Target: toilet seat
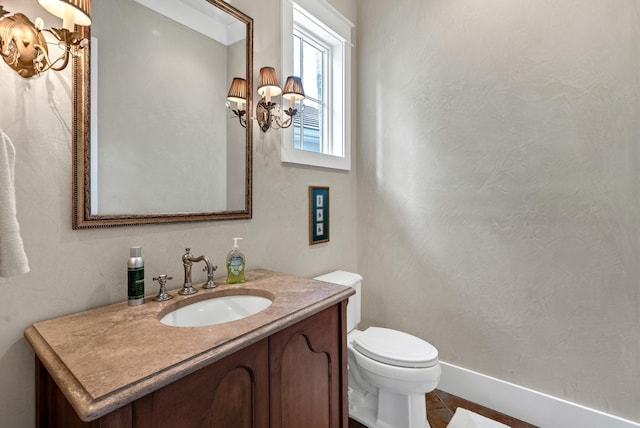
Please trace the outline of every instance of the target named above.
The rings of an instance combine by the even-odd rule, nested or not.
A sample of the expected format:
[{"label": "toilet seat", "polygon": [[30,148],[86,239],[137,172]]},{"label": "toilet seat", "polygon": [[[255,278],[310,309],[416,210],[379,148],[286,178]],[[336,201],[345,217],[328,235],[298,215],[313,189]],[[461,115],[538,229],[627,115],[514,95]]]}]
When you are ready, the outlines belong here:
[{"label": "toilet seat", "polygon": [[353,345],[354,349],[366,356],[376,361],[398,367],[413,368],[426,368],[434,366],[438,363],[438,353],[437,349],[427,342],[410,334],[390,329],[378,327],[370,327],[353,339]]}]

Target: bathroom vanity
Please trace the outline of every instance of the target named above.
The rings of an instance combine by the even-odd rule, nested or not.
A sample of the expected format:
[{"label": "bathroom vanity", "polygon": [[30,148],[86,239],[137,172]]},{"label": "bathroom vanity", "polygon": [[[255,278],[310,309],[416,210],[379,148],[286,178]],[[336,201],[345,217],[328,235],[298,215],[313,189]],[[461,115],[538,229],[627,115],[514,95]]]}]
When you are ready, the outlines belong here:
[{"label": "bathroom vanity", "polygon": [[[221,286],[212,290],[201,290],[193,296],[176,296],[167,302],[157,303],[148,298],[143,306],[130,307],[124,302],[34,324],[24,332],[36,353],[36,427],[204,427],[301,427],[320,428],[348,426],[346,351],[346,304],[353,290],[339,285],[262,270],[247,272],[247,283]],[[274,302],[263,311],[236,321],[203,327],[174,327],[161,324],[159,318],[176,309],[196,302],[221,296],[240,294],[260,295]]]}]

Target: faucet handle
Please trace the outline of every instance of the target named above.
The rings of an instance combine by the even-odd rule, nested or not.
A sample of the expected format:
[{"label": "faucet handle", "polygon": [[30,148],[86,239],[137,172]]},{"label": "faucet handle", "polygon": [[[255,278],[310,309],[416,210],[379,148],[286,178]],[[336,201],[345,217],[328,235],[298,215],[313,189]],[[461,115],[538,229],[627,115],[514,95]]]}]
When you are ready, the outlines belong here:
[{"label": "faucet handle", "polygon": [[214,281],[214,271],[216,271],[218,267],[219,266],[214,266],[209,260],[209,259],[205,257],[206,267],[202,270],[207,272],[207,282],[204,286],[203,284],[203,289],[212,289],[217,287],[217,286]]},{"label": "faucet handle", "polygon": [[170,300],[174,297],[166,292],[166,280],[172,280],[173,278],[164,274],[158,275],[158,277],[154,277],[152,281],[158,281],[160,287],[159,294],[152,300],[159,302]]}]

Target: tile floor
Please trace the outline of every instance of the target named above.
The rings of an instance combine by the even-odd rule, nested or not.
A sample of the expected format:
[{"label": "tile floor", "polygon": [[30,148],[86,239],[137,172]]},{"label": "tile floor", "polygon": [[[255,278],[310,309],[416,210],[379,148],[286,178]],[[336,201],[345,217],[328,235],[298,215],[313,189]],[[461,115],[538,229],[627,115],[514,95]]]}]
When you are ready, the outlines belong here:
[{"label": "tile floor", "polygon": [[[436,390],[430,393],[426,394],[427,414],[427,418],[432,428],[445,428],[451,419],[457,407],[462,407],[494,420],[502,423],[512,428],[538,428],[535,426],[524,422],[509,416],[476,404],[436,389]],[[350,419],[349,422],[349,428],[367,428],[363,425]]]}]

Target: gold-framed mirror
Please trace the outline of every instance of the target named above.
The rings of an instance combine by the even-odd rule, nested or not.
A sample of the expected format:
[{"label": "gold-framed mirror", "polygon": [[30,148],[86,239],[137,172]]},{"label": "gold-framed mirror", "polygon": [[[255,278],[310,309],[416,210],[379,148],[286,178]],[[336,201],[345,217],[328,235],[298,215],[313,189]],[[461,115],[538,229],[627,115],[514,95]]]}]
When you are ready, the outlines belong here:
[{"label": "gold-framed mirror", "polygon": [[253,19],[222,0],[92,0],[92,27],[81,27],[90,44],[73,63],[73,229],[131,225],[215,220],[248,219],[252,217],[252,120],[247,120],[243,127],[225,103],[228,87],[234,77],[246,78],[247,88],[246,112],[252,109]]}]

